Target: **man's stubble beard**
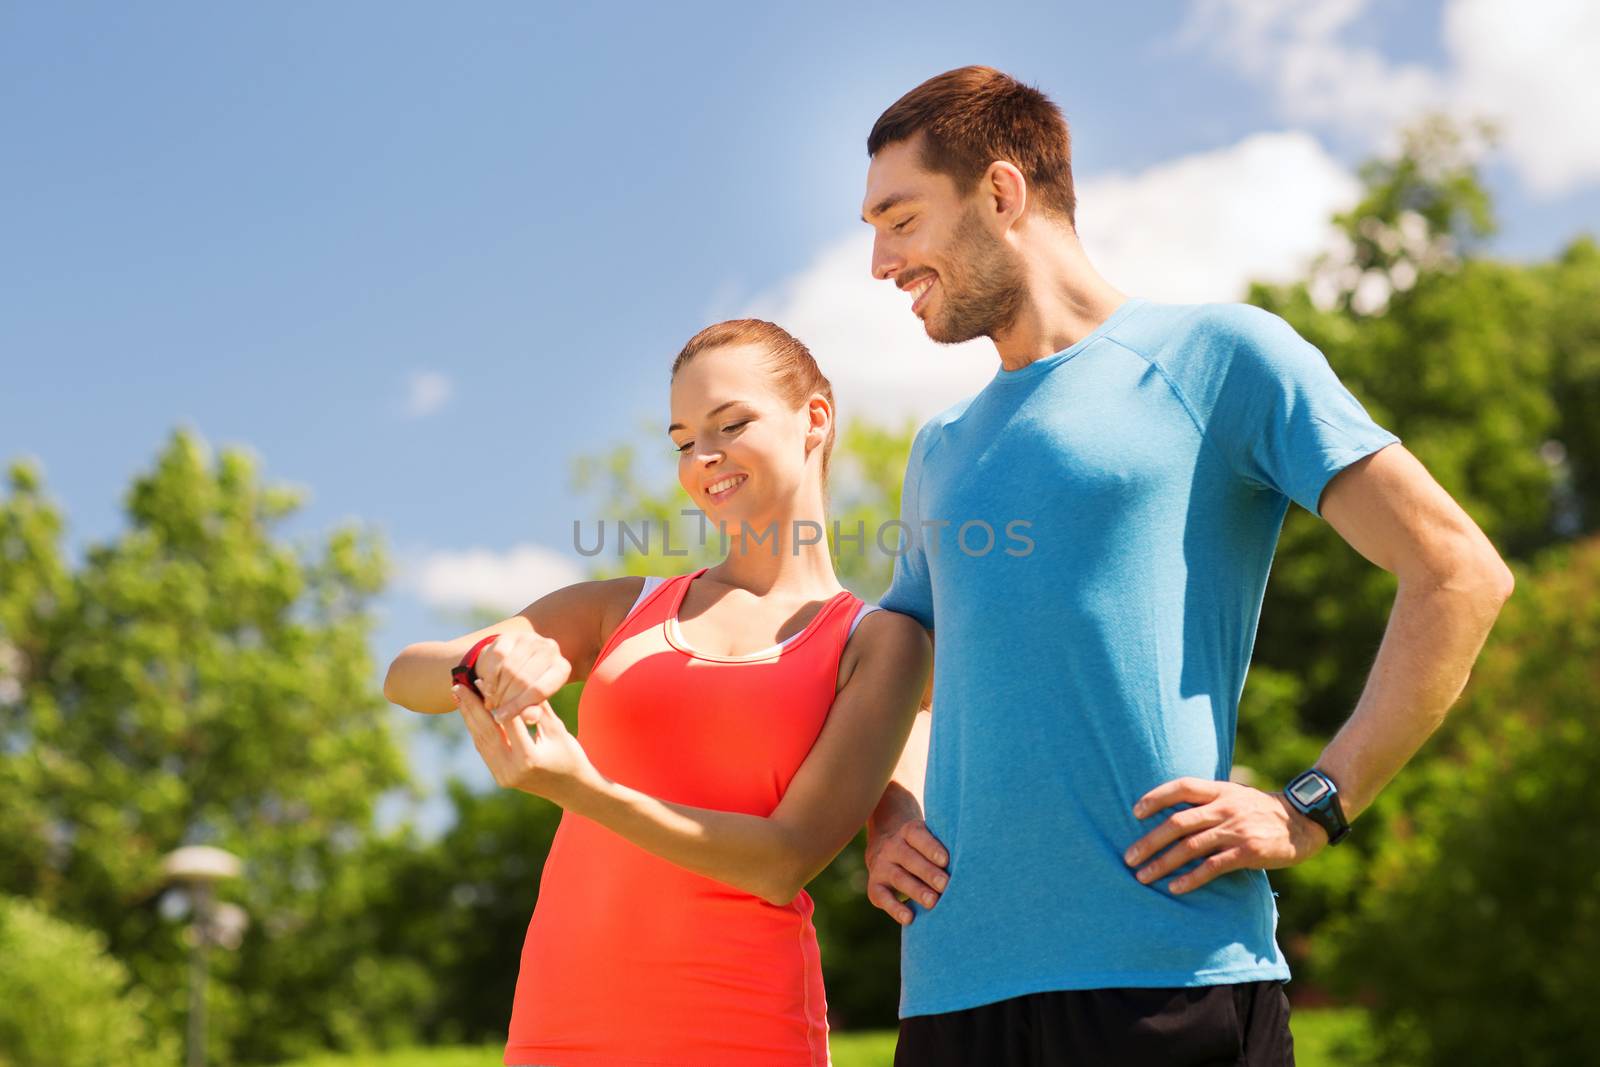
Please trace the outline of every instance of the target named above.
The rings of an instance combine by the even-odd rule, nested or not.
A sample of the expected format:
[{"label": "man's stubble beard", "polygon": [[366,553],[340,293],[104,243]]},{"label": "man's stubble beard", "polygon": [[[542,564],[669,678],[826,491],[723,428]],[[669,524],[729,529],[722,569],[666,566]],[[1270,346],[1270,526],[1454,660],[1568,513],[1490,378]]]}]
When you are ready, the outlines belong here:
[{"label": "man's stubble beard", "polygon": [[986,230],[973,207],[964,212],[954,234],[946,272],[940,276],[941,311],[924,322],[929,338],[941,344],[957,344],[980,337],[993,337],[1013,326],[1026,300],[1025,275],[1018,255]]}]

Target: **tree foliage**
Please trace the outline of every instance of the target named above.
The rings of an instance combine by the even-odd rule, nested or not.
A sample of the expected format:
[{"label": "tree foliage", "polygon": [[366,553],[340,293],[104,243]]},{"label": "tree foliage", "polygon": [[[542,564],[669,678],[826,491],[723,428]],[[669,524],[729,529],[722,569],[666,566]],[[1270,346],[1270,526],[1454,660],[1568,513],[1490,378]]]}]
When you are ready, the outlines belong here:
[{"label": "tree foliage", "polygon": [[1554,548],[1521,572],[1519,584],[1433,757],[1407,773],[1383,797],[1392,829],[1376,854],[1368,890],[1352,913],[1329,923],[1328,942],[1337,947],[1346,992],[1372,999],[1386,1043],[1385,1062],[1560,1064],[1588,1062],[1600,1037],[1600,1018],[1590,1008],[1589,997],[1600,983],[1600,822],[1594,818],[1589,790],[1600,773],[1600,536]]},{"label": "tree foliage", "polygon": [[[156,995],[157,1014],[174,1027],[185,1009],[181,925],[162,917],[160,861],[166,852],[186,843],[216,844],[242,857],[246,875],[221,890],[254,920],[239,953],[216,954],[211,1031],[218,1051],[245,1061],[344,1041],[384,1015],[405,1019],[403,996],[379,983],[351,982],[352,957],[383,954],[382,944],[354,946],[350,934],[363,897],[345,863],[372,831],[373,806],[382,791],[405,780],[403,761],[389,734],[389,708],[376,692],[368,646],[371,599],[383,585],[381,548],[358,529],[340,528],[315,552],[280,543],[273,530],[300,505],[296,490],[261,485],[249,454],[230,449],[214,460],[198,437],[180,430],[127,492],[125,529],[71,564],[59,544],[64,524],[31,463],[15,463],[0,511],[0,638],[12,667],[0,714],[0,890],[38,900],[58,914],[103,932],[113,950]],[[338,1035],[329,1020],[354,1015]]]}]

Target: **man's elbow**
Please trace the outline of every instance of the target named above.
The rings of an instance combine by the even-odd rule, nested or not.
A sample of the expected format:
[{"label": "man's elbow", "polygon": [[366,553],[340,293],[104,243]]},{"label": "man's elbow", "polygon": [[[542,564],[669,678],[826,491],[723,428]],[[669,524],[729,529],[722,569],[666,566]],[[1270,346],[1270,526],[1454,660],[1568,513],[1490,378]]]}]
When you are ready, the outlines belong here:
[{"label": "man's elbow", "polygon": [[1496,614],[1511,596],[1515,587],[1515,575],[1494,549],[1489,549],[1476,563],[1473,569],[1473,587],[1487,607]]},{"label": "man's elbow", "polygon": [[1495,561],[1497,566],[1494,578],[1495,582],[1495,595],[1497,599],[1497,605],[1503,605],[1511,596],[1515,588],[1515,578],[1513,573],[1507,565],[1497,556]]},{"label": "man's elbow", "polygon": [[1512,594],[1515,584],[1513,573],[1490,543],[1479,534],[1474,537],[1456,537],[1456,543],[1417,559],[1413,571],[1416,578],[1441,591],[1469,600],[1479,606],[1491,616],[1496,615]]}]

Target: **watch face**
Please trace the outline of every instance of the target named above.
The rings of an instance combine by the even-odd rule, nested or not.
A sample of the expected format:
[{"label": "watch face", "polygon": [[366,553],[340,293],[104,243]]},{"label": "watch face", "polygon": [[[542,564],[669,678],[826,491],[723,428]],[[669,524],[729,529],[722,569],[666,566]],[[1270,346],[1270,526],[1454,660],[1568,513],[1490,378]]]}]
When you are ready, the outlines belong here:
[{"label": "watch face", "polygon": [[1327,783],[1318,777],[1307,777],[1291,786],[1291,792],[1296,799],[1307,806],[1314,804],[1328,794],[1329,790]]}]

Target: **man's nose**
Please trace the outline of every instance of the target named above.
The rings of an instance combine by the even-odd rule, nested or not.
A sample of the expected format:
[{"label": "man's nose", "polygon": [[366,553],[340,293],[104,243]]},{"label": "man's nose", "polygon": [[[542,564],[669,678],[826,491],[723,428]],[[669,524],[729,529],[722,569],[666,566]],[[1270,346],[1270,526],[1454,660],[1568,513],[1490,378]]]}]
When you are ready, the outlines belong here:
[{"label": "man's nose", "polygon": [[884,243],[881,237],[875,237],[872,254],[871,269],[872,276],[879,280],[886,280],[892,278],[893,274],[903,266],[902,259],[884,247]]}]

